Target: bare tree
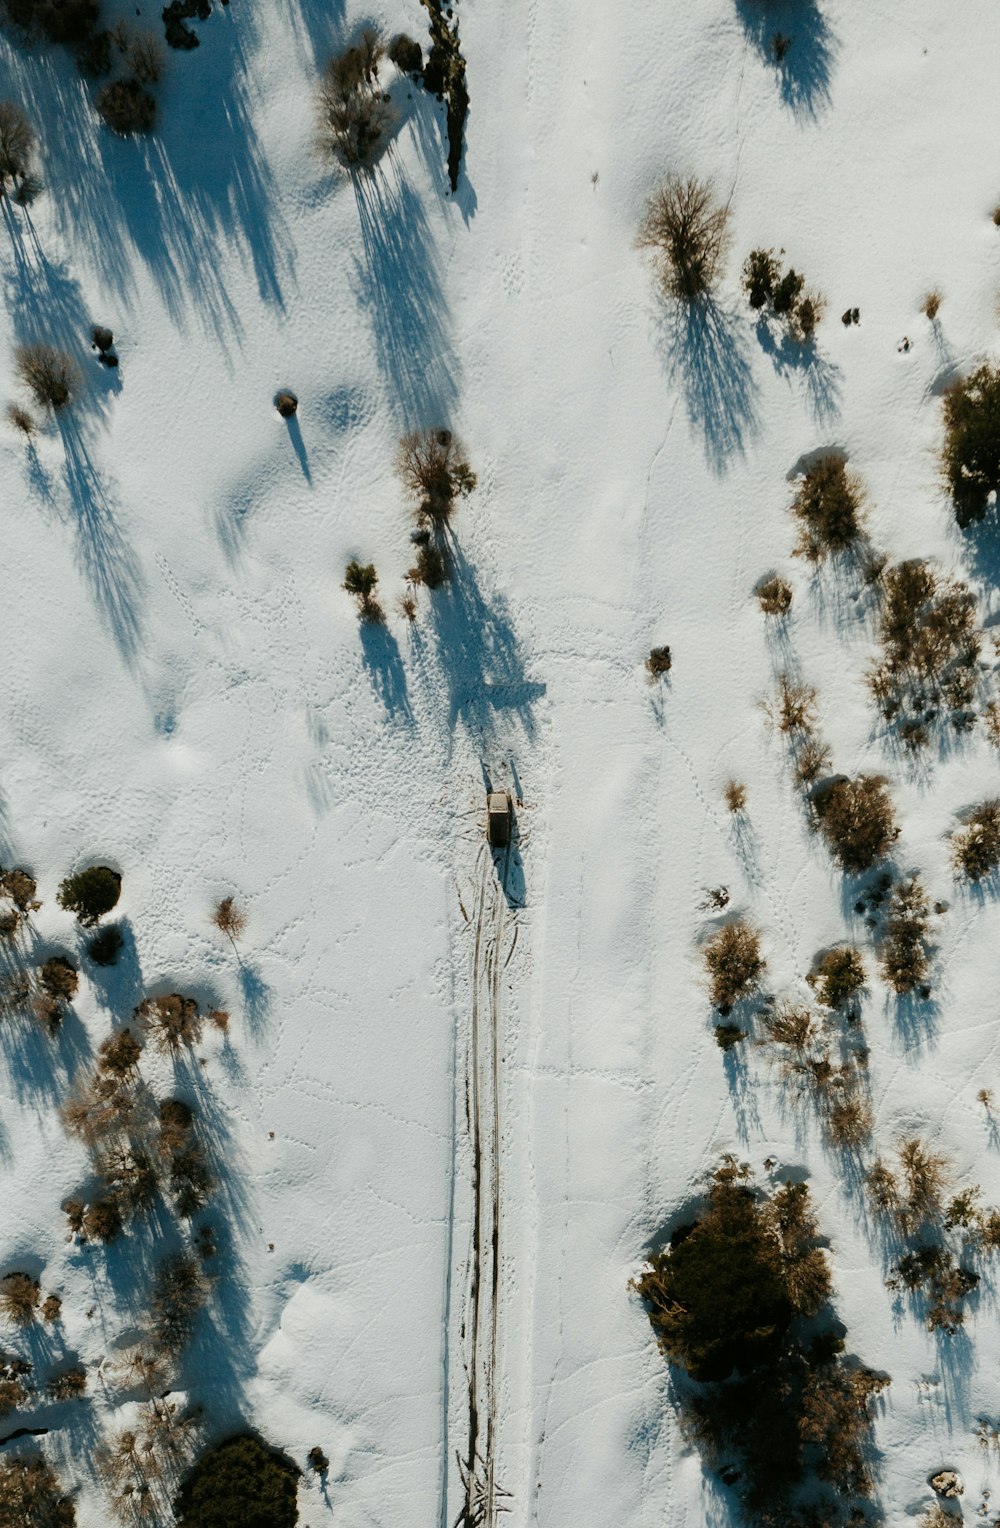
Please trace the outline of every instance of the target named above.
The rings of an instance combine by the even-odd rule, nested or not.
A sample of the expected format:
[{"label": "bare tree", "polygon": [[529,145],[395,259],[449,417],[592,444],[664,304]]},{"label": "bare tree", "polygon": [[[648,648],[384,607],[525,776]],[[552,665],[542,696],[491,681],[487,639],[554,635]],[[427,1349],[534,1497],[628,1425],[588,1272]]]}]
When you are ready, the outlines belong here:
[{"label": "bare tree", "polygon": [[638,236],[639,247],[650,252],[663,294],[694,303],[709,293],[719,274],[728,244],[728,209],[717,204],[711,186],[693,177],[672,176],[649,198]]},{"label": "bare tree", "polygon": [[16,191],[18,184],[28,176],[30,160],[35,147],[36,135],[22,109],[13,100],[0,101],[0,196],[7,194],[8,186]]},{"label": "bare tree", "polygon": [[390,101],[379,80],[379,67],[385,55],[385,44],[374,29],[367,27],[356,44],[330,60],[322,79],[320,90],[322,134],[329,152],[346,170],[371,172],[387,145],[394,118]]},{"label": "bare tree", "polygon": [[55,347],[44,344],[18,346],[15,355],[17,373],[21,381],[30,391],[38,404],[59,411],[70,403],[79,382],[79,369],[71,356]]}]

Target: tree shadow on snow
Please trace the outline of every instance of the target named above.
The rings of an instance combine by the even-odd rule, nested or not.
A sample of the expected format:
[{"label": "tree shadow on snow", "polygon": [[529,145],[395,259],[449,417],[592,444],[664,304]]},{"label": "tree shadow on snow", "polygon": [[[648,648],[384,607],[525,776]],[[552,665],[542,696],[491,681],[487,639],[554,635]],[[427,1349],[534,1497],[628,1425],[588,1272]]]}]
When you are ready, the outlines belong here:
[{"label": "tree shadow on snow", "polygon": [[762,349],[770,358],[777,374],[785,378],[796,372],[803,378],[808,403],[817,422],[826,425],[831,424],[839,414],[842,388],[840,367],[820,354],[813,339],[800,344],[784,329],[778,341],[765,319],[757,321],[756,332]]},{"label": "tree shadow on snow", "polygon": [[369,675],[374,693],[383,705],[390,719],[412,724],[413,716],[408,695],[406,675],[397,640],[384,622],[361,621],[360,626],[360,637],[363,663]]},{"label": "tree shadow on snow", "polygon": [[[737,0],[737,12],[747,38],[757,50],[762,60],[775,70],[783,103],[795,113],[815,118],[830,104],[830,80],[838,43],[816,0],[772,0],[765,6],[758,0]],[[774,44],[777,37],[785,39],[788,45],[783,57],[777,58]]]},{"label": "tree shadow on snow", "polygon": [[239,981],[248,1031],[257,1040],[263,1035],[271,1006],[271,989],[254,964],[241,959],[239,967]]},{"label": "tree shadow on snow", "polygon": [[435,246],[422,203],[391,153],[371,176],[353,176],[364,249],[364,260],[356,265],[357,300],[369,311],[379,367],[387,383],[390,402],[405,429],[450,419],[458,392],[452,367],[448,312]]},{"label": "tree shadow on snow", "polygon": [[681,387],[691,425],[701,434],[710,466],[717,474],[724,471],[731,456],[745,454],[747,437],[755,431],[758,421],[756,400],[758,388],[752,373],[751,356],[742,319],[710,297],[698,302],[663,305],[658,316],[658,343],[669,380]]},{"label": "tree shadow on snow", "polygon": [[447,542],[451,569],[450,580],[432,594],[430,602],[437,656],[448,687],[448,726],[453,733],[461,726],[478,741],[483,755],[489,758],[498,744],[497,714],[504,713],[520,725],[529,740],[535,735],[534,704],[546,691],[546,685],[529,680],[525,671],[525,659],[503,596],[485,592],[456,538],[448,532]]}]

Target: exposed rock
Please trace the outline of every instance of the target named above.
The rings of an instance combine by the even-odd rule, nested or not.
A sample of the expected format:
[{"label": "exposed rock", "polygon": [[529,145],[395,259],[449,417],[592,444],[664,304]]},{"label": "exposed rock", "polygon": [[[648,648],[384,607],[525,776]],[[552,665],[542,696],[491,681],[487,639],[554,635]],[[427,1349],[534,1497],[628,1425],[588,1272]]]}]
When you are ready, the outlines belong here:
[{"label": "exposed rock", "polygon": [[954,1499],[964,1494],[964,1485],[959,1475],[954,1470],[943,1470],[930,1478],[929,1483],[936,1494],[944,1498]]}]

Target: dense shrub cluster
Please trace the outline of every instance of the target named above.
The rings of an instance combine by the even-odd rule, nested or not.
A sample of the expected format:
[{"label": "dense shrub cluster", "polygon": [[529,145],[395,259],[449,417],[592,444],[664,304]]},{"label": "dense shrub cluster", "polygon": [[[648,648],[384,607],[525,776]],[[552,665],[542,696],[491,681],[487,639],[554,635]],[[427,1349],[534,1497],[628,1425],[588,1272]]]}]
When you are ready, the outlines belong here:
[{"label": "dense shrub cluster", "polygon": [[751,996],[758,990],[761,978],[766,968],[766,961],[761,955],[759,934],[745,919],[738,919],[724,925],[705,943],[703,956],[710,982],[711,1001],[724,1014],[736,1003]]},{"label": "dense shrub cluster", "polygon": [[38,183],[31,174],[31,162],[35,151],[36,135],[24,112],[16,102],[5,100],[0,102],[0,198],[10,195],[17,201],[29,201]]},{"label": "dense shrub cluster", "polygon": [[824,953],[813,967],[807,978],[821,1004],[830,1009],[842,1009],[848,1007],[864,988],[866,979],[863,960],[858,950],[850,946],[838,946]]},{"label": "dense shrub cluster", "polygon": [[[866,1079],[868,1052],[854,1014],[841,1015],[835,1007],[821,1019],[807,1006],[797,1003],[781,1002],[769,1005],[761,1016],[766,1044],[775,1049],[783,1078],[801,1091],[816,1106],[829,1141],[839,1147],[854,1151],[869,1138],[873,1124]],[[837,1030],[834,1017],[844,1017],[844,1026]]]},{"label": "dense shrub cluster", "polygon": [[817,1522],[841,1522],[851,1502],[871,1495],[870,1434],[873,1401],[889,1379],[841,1358],[843,1345],[827,1303],[831,1288],[827,1258],[820,1248],[806,1184],[788,1182],[769,1197],[753,1192],[746,1169],[729,1157],[712,1177],[706,1202],[691,1222],[675,1231],[667,1248],[655,1254],[632,1286],[643,1299],[662,1352],[689,1377],[677,1390],[684,1432],[737,1493],[751,1520],[774,1525],[798,1520],[792,1504],[801,1488],[821,1482],[830,1498],[817,1505]]},{"label": "dense shrub cluster", "polygon": [[396,470],[410,499],[416,523],[410,539],[418,549],[416,561],[406,574],[411,585],[422,584],[431,590],[441,586],[450,578],[451,562],[446,532],[457,500],[470,495],[477,485],[476,475],[469,464],[464,446],[448,429],[437,427],[407,434],[401,441],[396,455]]},{"label": "dense shrub cluster", "polygon": [[897,724],[902,740],[910,747],[920,747],[929,740],[931,726],[943,712],[951,712],[953,725],[962,726],[979,688],[977,666],[981,643],[974,596],[963,582],[940,577],[925,561],[911,560],[883,570],[880,579],[879,637],[884,654],[868,673],[868,686],[885,721]]},{"label": "dense shrub cluster", "polygon": [[177,1528],[293,1528],[298,1518],[296,1500],[299,1471],[286,1456],[270,1449],[253,1435],[241,1435],[224,1441],[202,1455],[183,1483],[175,1503]]},{"label": "dense shrub cluster", "polygon": [[177,1055],[184,1047],[193,1045],[200,1039],[204,1021],[197,1000],[176,993],[155,997],[147,997],[137,1006],[134,1016],[141,1030],[163,1054]]},{"label": "dense shrub cluster", "polygon": [[79,369],[71,356],[55,347],[47,344],[18,345],[15,354],[15,366],[19,379],[32,395],[36,403],[42,407],[49,407],[58,412],[69,405],[79,384],[80,376]]},{"label": "dense shrub cluster", "polygon": [[718,278],[728,245],[728,211],[716,202],[711,186],[692,177],[671,176],[649,199],[639,231],[638,246],[649,252],[660,287],[665,295],[687,302],[697,301],[707,296]]},{"label": "dense shrub cluster", "polygon": [[785,322],[790,335],[802,345],[812,338],[823,311],[823,301],[817,295],[805,293],[805,278],[791,267],[782,275],[780,260],[773,249],[754,249],[743,265],[743,286],[752,309],[759,312],[767,311]]},{"label": "dense shrub cluster", "polygon": [[349,171],[371,172],[387,146],[394,118],[389,98],[382,88],[378,73],[385,56],[385,41],[370,26],[363,31],[357,43],[329,61],[320,86],[321,120],[326,147],[340,165]]},{"label": "dense shrub cluster", "polygon": [[898,995],[904,996],[916,991],[924,998],[930,995],[926,982],[930,964],[930,947],[928,939],[930,924],[930,905],[918,876],[914,875],[893,885],[888,895],[888,904],[877,949],[879,967],[882,977]]},{"label": "dense shrub cluster", "polygon": [[820,786],[813,794],[812,801],[819,830],[836,859],[848,874],[861,874],[886,858],[898,835],[894,808],[883,776],[863,775],[853,779],[841,776]]},{"label": "dense shrub cluster", "polygon": [[801,476],[792,507],[800,526],[800,539],[796,552],[818,563],[828,556],[844,553],[857,546],[863,535],[862,519],[863,495],[860,479],[848,471],[844,458],[832,451],[816,459]]},{"label": "dense shrub cluster", "polygon": [[58,1477],[41,1454],[24,1454],[16,1456],[0,1455],[0,1528],[74,1528],[76,1521],[75,1507],[71,1498],[63,1494]]},{"label": "dense shrub cluster", "polygon": [[994,874],[1000,865],[1000,800],[995,799],[977,804],[965,813],[962,827],[952,835],[952,854],[956,872],[975,882]]},{"label": "dense shrub cluster", "polygon": [[90,927],[96,925],[100,918],[117,904],[120,896],[122,878],[119,873],[109,867],[99,865],[90,867],[62,881],[57,892],[57,900],[60,906],[75,914],[81,926]]},{"label": "dense shrub cluster", "polygon": [[1000,368],[984,363],[951,388],[944,396],[945,441],[943,451],[943,467],[957,522],[964,529],[984,518],[990,503],[1000,490]]}]

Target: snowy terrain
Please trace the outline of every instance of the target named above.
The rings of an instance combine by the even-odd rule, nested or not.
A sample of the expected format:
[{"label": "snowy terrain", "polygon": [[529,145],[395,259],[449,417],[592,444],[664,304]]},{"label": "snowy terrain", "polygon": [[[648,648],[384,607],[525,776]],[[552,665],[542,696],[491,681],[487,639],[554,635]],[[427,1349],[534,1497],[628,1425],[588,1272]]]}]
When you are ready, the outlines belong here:
[{"label": "snowy terrain", "polygon": [[[737,1083],[715,1043],[698,942],[712,925],[704,890],[722,884],[763,930],[770,988],[798,993],[817,949],[867,933],[826,850],[809,828],[759,704],[779,664],[752,589],[773,568],[796,590],[789,641],[840,769],[888,774],[903,828],[895,859],[943,902],[931,1017],[908,1028],[874,973],[865,1012],[878,1145],[917,1130],[997,1203],[998,1146],[976,1092],[997,1085],[996,899],[955,888],[946,841],[958,810],[997,791],[997,756],[980,732],[911,761],[885,749],[863,683],[874,631],[836,580],[792,557],[789,474],[817,447],[841,446],[868,488],[871,539],[895,559],[924,555],[973,582],[985,622],[1000,618],[1000,559],[989,529],[960,536],[938,480],[942,381],[997,350],[1000,16],[987,0],[777,5],[801,52],[783,77],[758,47],[752,0],[458,3],[472,104],[460,190],[448,195],[439,108],[397,80],[402,124],[378,183],[359,192],[330,174],[313,147],[317,71],[363,20],[425,37],[418,0],[393,0],[365,12],[310,0],[233,0],[201,26],[198,50],[169,56],[158,134],[144,143],[111,139],[67,55],[0,46],[1,94],[19,99],[39,129],[45,191],[29,214],[5,207],[0,397],[14,398],[13,342],[44,338],[78,353],[88,382],[67,423],[47,425],[33,458],[6,427],[0,458],[8,614],[0,742],[3,861],[39,878],[38,952],[80,949],[80,931],[54,900],[62,876],[95,860],[120,869],[129,947],[111,972],[82,963],[81,993],[58,1041],[10,1025],[0,1079],[0,1261],[63,1296],[63,1324],[27,1339],[40,1372],[65,1351],[94,1369],[134,1331],[148,1274],[141,1250],[75,1245],[59,1208],[88,1175],[56,1112],[72,1074],[148,992],[186,991],[233,1014],[227,1039],[208,1033],[180,1082],[198,1095],[225,1173],[223,1274],[182,1371],[215,1436],[248,1422],[303,1464],[315,1444],[331,1457],[327,1482],[302,1485],[303,1524],[451,1526],[461,1508],[472,1158],[464,1114],[470,1012],[484,982],[500,1019],[500,1273],[495,1391],[496,1481],[507,1521],[556,1528],[722,1522],[724,1498],[680,1439],[648,1319],[626,1288],[649,1247],[724,1150],[810,1179],[851,1351],[893,1376],[876,1427],[887,1521],[918,1513],[934,1468],[961,1469],[969,1515],[998,1474],[972,1437],[978,1415],[1000,1416],[996,1286],[986,1279],[961,1335],[935,1338],[885,1288],[884,1254],[838,1155],[752,1049]],[[731,208],[732,245],[714,326],[694,337],[659,299],[634,239],[646,198],[668,170],[708,177]],[[480,486],[457,510],[458,573],[409,623],[393,609],[413,549],[393,455],[403,430],[441,422],[462,435]],[[739,287],[739,264],[753,245],[779,245],[828,302],[812,363],[766,350]],[[89,1459],[119,1400],[93,1373],[89,1403],[37,1411],[84,1528],[109,1521]],[[523,800],[509,906],[483,847],[483,774]],[[349,557],[377,563],[389,626],[363,629],[340,581]],[[249,911],[242,962],[210,924],[213,904],[232,893]],[[114,327],[121,373],[104,373],[85,347],[92,321]],[[731,776],[747,783],[749,832],[738,840],[721,794]],[[662,641],[674,651],[670,681],[651,686],[643,660]],[[271,406],[279,385],[301,399],[291,426]],[[932,287],[944,294],[935,326],[919,310]]]}]

